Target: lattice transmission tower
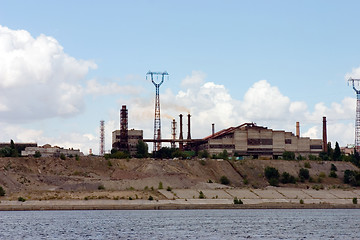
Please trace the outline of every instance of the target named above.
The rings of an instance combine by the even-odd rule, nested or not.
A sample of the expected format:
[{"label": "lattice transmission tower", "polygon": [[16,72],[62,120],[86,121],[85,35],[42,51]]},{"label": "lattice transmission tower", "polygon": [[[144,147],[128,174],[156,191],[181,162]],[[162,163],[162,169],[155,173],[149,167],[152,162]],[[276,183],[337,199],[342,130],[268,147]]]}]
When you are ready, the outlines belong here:
[{"label": "lattice transmission tower", "polygon": [[146,75],[146,79],[150,78],[156,89],[155,102],[155,108],[154,129],[154,139],[153,152],[160,150],[161,146],[161,128],[160,109],[160,102],[159,89],[161,85],[164,81],[166,76],[168,78],[169,74],[165,71],[166,72],[153,72],[149,71]]},{"label": "lattice transmission tower", "polygon": [[105,152],[105,127],[104,120],[101,120],[100,123],[100,141],[99,152],[99,156],[104,156]]},{"label": "lattice transmission tower", "polygon": [[357,151],[360,150],[360,89],[356,88],[356,86],[359,87],[360,85],[360,79],[354,79],[350,78],[348,81],[352,86],[357,96],[356,111],[355,130],[355,148]]}]

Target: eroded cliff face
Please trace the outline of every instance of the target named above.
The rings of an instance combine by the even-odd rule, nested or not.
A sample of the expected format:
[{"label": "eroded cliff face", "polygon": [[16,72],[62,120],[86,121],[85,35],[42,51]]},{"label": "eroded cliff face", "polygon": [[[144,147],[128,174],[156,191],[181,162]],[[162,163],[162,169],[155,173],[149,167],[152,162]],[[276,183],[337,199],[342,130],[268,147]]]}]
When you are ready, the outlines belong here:
[{"label": "eroded cliff face", "polygon": [[[360,170],[349,162],[297,161],[269,160],[253,160],[229,161],[209,159],[173,160],[138,159],[116,159],[106,160],[100,157],[82,157],[78,160],[71,158],[64,160],[57,158],[0,158],[0,184],[6,191],[8,198],[24,195],[33,199],[70,198],[81,199],[91,194],[106,198],[114,198],[121,195],[113,192],[136,191],[139,198],[152,194],[161,198],[161,194],[157,191],[161,184],[163,189],[215,189],[232,187],[239,188],[262,188],[270,185],[264,176],[264,170],[266,166],[272,166],[278,169],[280,174],[285,171],[296,177],[300,169],[304,167],[305,162],[310,162],[309,173],[315,181],[321,174],[326,176],[322,179],[321,185],[330,186],[350,187],[342,183],[343,173],[346,169],[355,170]],[[305,183],[279,185],[288,187],[303,188],[309,187],[313,184],[319,184],[306,181]],[[336,165],[338,178],[328,178],[332,163]],[[225,175],[230,181],[229,185],[220,184],[220,178]]]}]

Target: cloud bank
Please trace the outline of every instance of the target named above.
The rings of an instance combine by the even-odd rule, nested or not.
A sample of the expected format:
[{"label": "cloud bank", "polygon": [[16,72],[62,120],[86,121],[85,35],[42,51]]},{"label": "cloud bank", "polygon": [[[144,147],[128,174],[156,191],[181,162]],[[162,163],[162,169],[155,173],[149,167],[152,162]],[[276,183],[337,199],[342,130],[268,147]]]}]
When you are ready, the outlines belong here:
[{"label": "cloud bank", "polygon": [[12,30],[6,27],[0,26],[0,115],[1,121],[8,122],[21,122],[54,117],[67,117],[81,112],[84,106],[83,97],[83,90],[81,82],[90,70],[97,67],[95,63],[91,61],[79,60],[72,57],[65,53],[62,46],[52,37],[46,36],[42,34],[35,38],[30,35],[30,33],[24,30]]}]

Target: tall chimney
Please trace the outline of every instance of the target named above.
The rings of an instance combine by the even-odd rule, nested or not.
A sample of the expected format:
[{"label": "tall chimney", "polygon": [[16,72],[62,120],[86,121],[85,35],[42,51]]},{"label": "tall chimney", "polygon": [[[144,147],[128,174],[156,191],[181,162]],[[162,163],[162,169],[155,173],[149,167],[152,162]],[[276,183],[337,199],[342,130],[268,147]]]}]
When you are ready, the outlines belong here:
[{"label": "tall chimney", "polygon": [[191,139],[191,128],[190,121],[191,115],[190,114],[186,115],[188,116],[188,130],[187,139]]},{"label": "tall chimney", "polygon": [[216,124],[212,123],[212,135],[216,134],[215,133],[215,125]]},{"label": "tall chimney", "polygon": [[174,118],[171,125],[172,125],[171,129],[172,127],[172,139],[173,141],[171,143],[171,148],[173,148],[173,150],[176,146],[175,142],[176,138],[176,122]]},{"label": "tall chimney", "polygon": [[[179,140],[184,140],[183,139],[183,131],[182,126],[183,128],[182,119],[183,115],[181,114],[179,115],[180,119],[180,127]],[[183,148],[183,142],[181,141],[179,143],[179,149],[182,150]]]},{"label": "tall chimney", "polygon": [[296,136],[299,137],[300,137],[300,126],[299,122],[296,122]]},{"label": "tall chimney", "polygon": [[323,118],[323,151],[326,152],[327,152],[328,148],[327,150],[327,131],[326,127],[327,123],[325,115]]}]

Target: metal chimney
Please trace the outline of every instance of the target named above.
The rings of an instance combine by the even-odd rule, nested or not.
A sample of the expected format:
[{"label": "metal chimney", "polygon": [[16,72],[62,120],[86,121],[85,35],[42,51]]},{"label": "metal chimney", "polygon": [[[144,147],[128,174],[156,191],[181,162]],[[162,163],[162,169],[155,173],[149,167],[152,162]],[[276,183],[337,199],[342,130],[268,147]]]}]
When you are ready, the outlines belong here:
[{"label": "metal chimney", "polygon": [[191,139],[191,128],[190,121],[191,115],[189,114],[187,115],[188,119],[188,130],[187,139]]},{"label": "metal chimney", "polygon": [[327,121],[325,115],[323,118],[323,151],[326,152],[327,152],[328,148],[327,150],[327,128],[326,130]]},{"label": "metal chimney", "polygon": [[215,133],[215,125],[216,124],[212,123],[212,135],[216,134]]},{"label": "metal chimney", "polygon": [[296,136],[299,137],[300,137],[300,126],[299,122],[296,122]]},{"label": "metal chimney", "polygon": [[[179,115],[180,119],[180,127],[179,140],[184,140],[183,139],[183,131],[182,126],[183,128],[182,119],[183,115],[181,114]],[[179,143],[179,149],[182,150],[183,148],[183,142],[181,141]]]}]

